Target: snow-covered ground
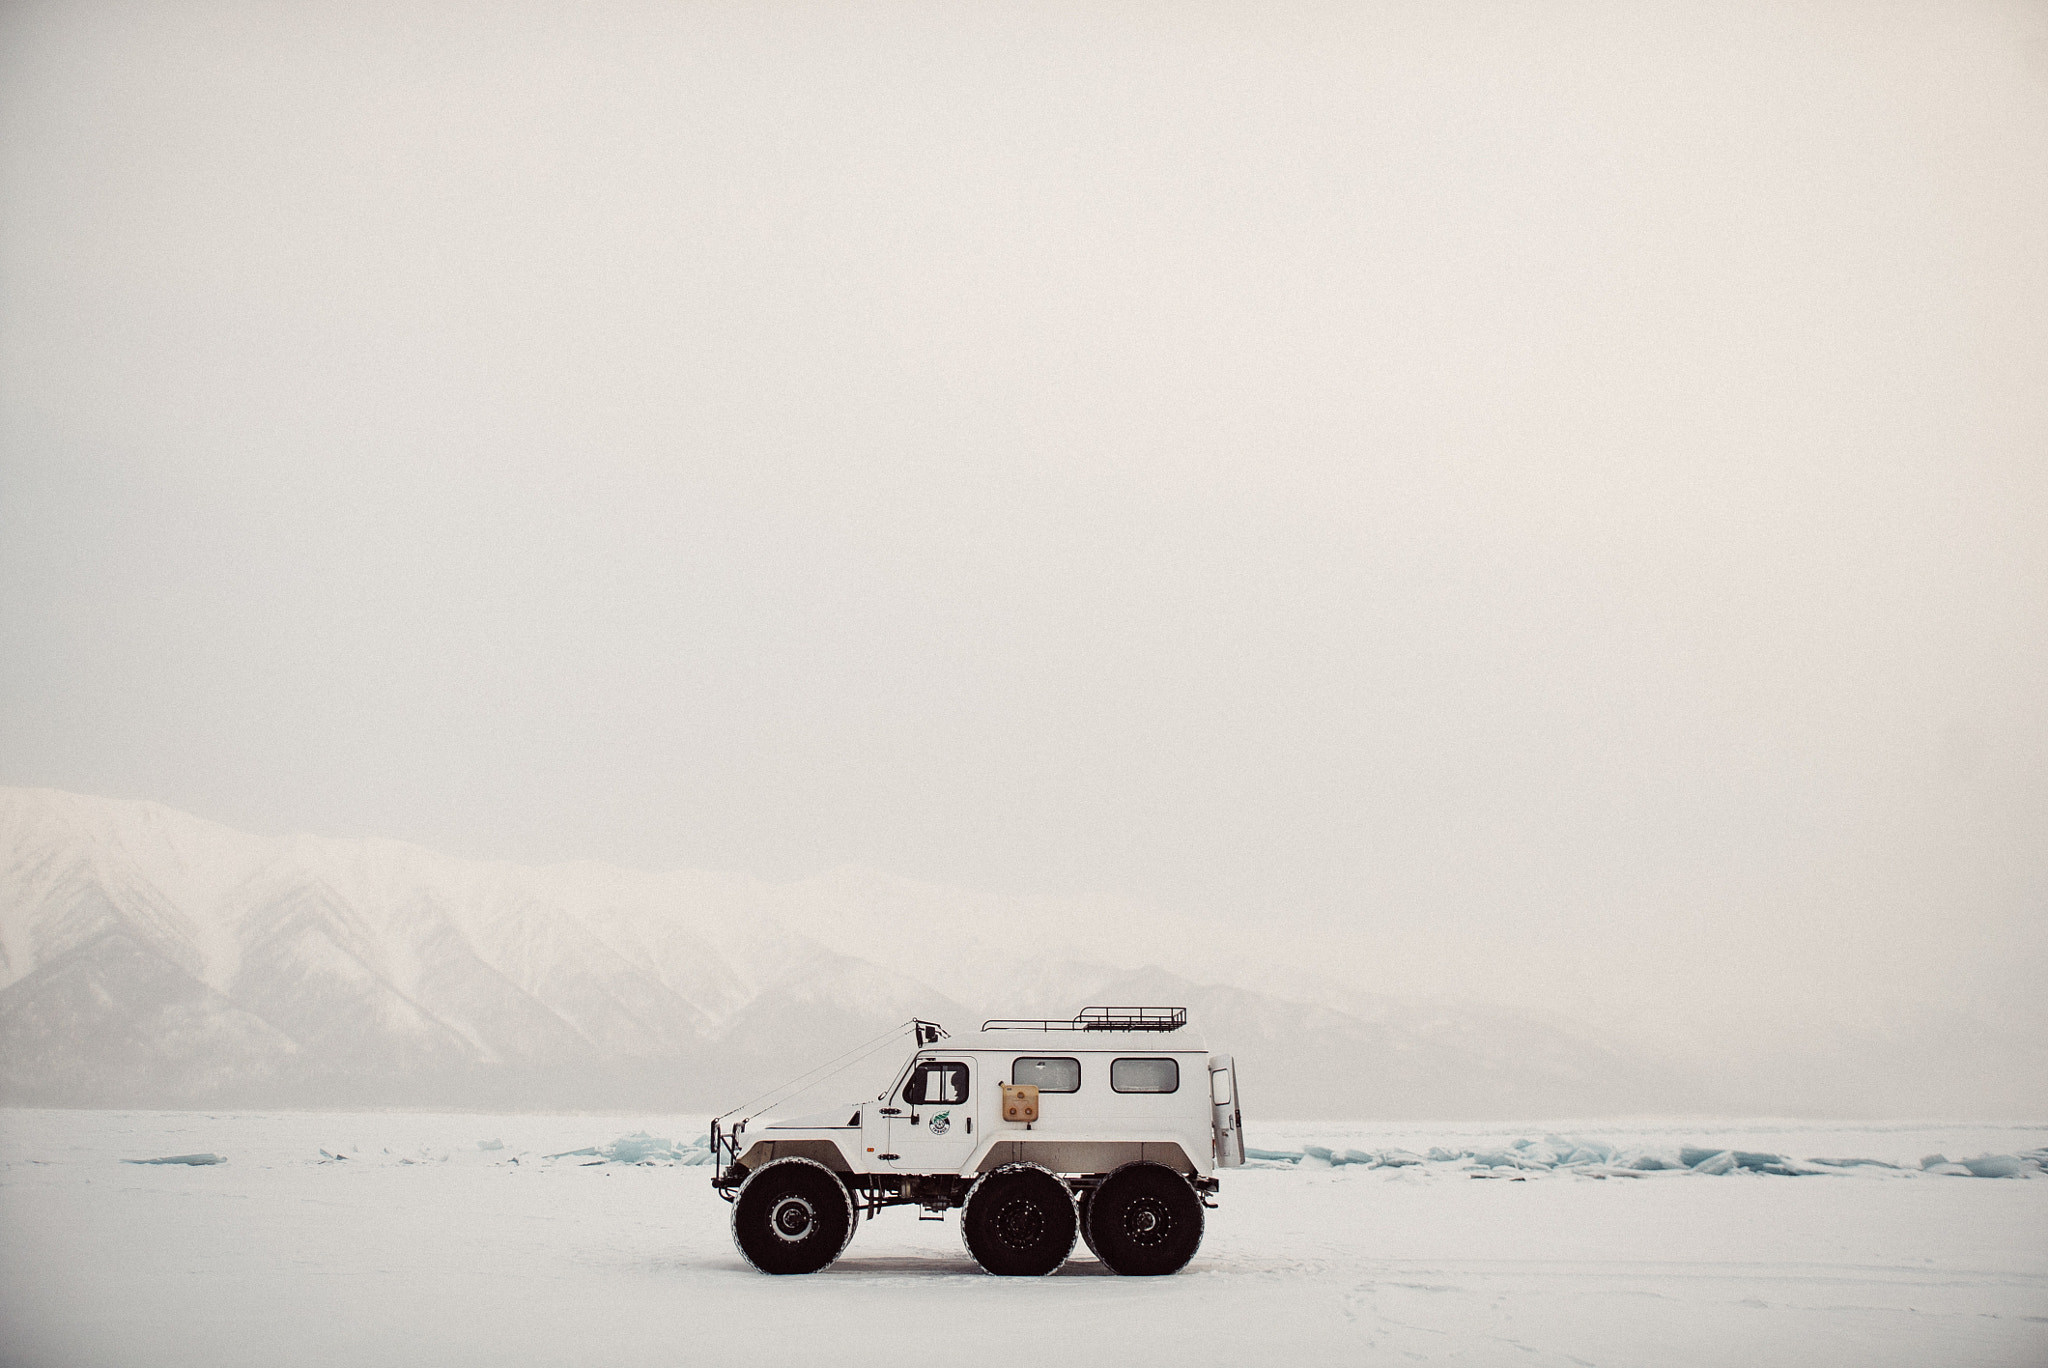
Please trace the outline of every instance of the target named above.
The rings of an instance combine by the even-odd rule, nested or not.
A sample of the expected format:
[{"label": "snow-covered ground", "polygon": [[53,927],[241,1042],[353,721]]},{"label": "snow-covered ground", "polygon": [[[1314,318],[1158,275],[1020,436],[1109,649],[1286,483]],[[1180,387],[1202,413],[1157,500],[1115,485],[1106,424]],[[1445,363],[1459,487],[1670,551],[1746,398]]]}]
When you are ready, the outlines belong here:
[{"label": "snow-covered ground", "polygon": [[[699,1117],[0,1111],[0,1363],[27,1365],[569,1365],[699,1362],[895,1364],[979,1360],[1108,1365],[1416,1362],[1533,1365],[2036,1365],[2048,1362],[2048,1181],[1922,1173],[1921,1157],[2019,1153],[2048,1144],[2048,1128],[1730,1123],[1548,1126],[1278,1124],[1252,1130],[1259,1148],[1503,1152],[1554,1134],[1635,1154],[1706,1148],[1887,1161],[1813,1176],[1475,1165],[1467,1158],[1399,1167],[1266,1165],[1228,1174],[1201,1255],[1174,1279],[1116,1279],[1083,1254],[1050,1280],[984,1277],[960,1247],[957,1219],[927,1224],[898,1209],[859,1231],[842,1261],[812,1278],[765,1278],[740,1261],[704,1167],[548,1158],[643,1131],[684,1141],[703,1130]],[[129,1165],[122,1160],[220,1154],[220,1165]]]}]

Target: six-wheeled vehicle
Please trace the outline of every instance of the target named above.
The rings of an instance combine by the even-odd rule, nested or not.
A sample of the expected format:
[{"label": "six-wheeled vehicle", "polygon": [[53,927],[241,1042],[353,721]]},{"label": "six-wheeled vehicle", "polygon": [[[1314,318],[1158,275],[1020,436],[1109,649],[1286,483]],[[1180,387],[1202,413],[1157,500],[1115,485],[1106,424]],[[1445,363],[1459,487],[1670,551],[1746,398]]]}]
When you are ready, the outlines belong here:
[{"label": "six-wheeled vehicle", "polygon": [[1116,1274],[1170,1275],[1194,1257],[1219,1188],[1216,1170],[1243,1164],[1242,1124],[1231,1057],[1209,1052],[1180,1008],[1089,1007],[1070,1020],[986,1021],[979,1032],[953,1039],[934,1023],[914,1021],[912,1051],[885,1092],[871,1100],[797,1118],[713,1122],[714,1186],[731,1204],[734,1242],[752,1265],[769,1274],[810,1273],[829,1265],[848,1245],[859,1221],[892,1206],[914,1206],[926,1220],[959,1210],[963,1243],[984,1270],[999,1275],[1038,1276],[1058,1270],[1079,1241]]}]

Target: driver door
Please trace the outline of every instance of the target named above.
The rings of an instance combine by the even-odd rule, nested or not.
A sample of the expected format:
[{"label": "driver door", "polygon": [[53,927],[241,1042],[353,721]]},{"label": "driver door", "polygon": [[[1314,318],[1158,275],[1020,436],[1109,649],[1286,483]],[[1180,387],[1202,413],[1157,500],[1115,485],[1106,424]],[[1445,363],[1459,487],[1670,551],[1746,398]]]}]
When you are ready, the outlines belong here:
[{"label": "driver door", "polygon": [[974,1070],[972,1058],[920,1060],[910,1073],[895,1101],[900,1113],[889,1118],[888,1152],[894,1156],[888,1163],[891,1170],[906,1173],[959,1172],[974,1148]]}]

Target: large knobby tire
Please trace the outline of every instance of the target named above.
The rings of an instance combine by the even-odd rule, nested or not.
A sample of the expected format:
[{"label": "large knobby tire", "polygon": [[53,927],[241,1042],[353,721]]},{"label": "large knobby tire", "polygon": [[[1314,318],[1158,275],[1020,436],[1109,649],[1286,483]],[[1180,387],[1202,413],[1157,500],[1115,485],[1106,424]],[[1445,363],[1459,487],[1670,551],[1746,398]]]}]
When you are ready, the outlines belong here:
[{"label": "large knobby tire", "polygon": [[749,1175],[734,1201],[732,1224],[734,1241],[741,1254],[760,1271],[771,1274],[805,1274],[821,1270],[839,1256],[851,1238],[856,1213],[847,1188],[831,1170],[813,1160],[796,1156],[772,1161]]},{"label": "large knobby tire", "polygon": [[1094,1193],[1089,1205],[1089,1245],[1099,1259],[1115,1273],[1130,1276],[1155,1276],[1176,1273],[1189,1262],[1200,1246],[1204,1224],[1203,1205],[1184,1175],[1157,1163],[1134,1162],[1114,1170]]},{"label": "large knobby tire", "polygon": [[1034,1164],[1007,1164],[980,1177],[968,1191],[961,1226],[963,1241],[979,1265],[988,1273],[1004,1276],[1045,1276],[1061,1268],[1073,1250],[1079,1226],[1075,1201],[1067,1186],[1046,1169]]}]

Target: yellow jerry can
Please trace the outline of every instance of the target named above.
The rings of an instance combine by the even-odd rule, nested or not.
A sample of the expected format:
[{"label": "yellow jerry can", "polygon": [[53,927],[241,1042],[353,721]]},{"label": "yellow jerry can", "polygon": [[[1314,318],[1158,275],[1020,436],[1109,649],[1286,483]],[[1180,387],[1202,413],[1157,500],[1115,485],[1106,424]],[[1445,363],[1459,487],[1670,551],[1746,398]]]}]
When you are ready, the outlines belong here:
[{"label": "yellow jerry can", "polygon": [[1031,1123],[1038,1119],[1039,1103],[1039,1090],[1036,1085],[1022,1084],[1003,1084],[1001,1088],[1002,1119],[1007,1122]]}]

